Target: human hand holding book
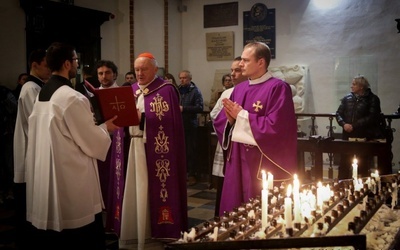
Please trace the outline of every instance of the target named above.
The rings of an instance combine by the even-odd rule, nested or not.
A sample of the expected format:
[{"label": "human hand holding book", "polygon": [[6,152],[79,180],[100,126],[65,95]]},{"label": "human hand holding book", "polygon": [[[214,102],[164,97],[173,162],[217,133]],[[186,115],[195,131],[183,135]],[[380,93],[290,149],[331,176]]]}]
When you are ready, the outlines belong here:
[{"label": "human hand holding book", "polygon": [[111,133],[120,128],[120,127],[114,124],[114,122],[118,117],[119,116],[114,116],[114,117],[106,121],[105,122],[107,129],[108,132]]}]

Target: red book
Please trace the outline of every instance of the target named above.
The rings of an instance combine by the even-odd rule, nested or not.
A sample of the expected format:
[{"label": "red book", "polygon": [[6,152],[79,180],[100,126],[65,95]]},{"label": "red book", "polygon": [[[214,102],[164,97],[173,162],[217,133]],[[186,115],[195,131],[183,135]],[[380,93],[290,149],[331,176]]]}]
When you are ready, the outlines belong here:
[{"label": "red book", "polygon": [[108,120],[117,115],[118,117],[114,122],[115,125],[122,127],[130,126],[139,125],[139,120],[136,105],[134,94],[132,88],[129,86],[118,87],[102,89],[97,89],[93,87],[90,83],[85,81],[85,84],[89,91],[95,95],[91,98],[92,105],[94,109],[95,114],[98,124]]}]

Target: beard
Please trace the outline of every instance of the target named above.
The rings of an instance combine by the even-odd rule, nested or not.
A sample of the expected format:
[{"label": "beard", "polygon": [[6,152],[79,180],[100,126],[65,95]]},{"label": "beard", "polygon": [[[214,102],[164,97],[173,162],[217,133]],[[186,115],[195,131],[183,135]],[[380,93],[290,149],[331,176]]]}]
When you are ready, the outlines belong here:
[{"label": "beard", "polygon": [[75,78],[77,74],[77,69],[76,68],[72,68],[68,73],[69,79]]}]

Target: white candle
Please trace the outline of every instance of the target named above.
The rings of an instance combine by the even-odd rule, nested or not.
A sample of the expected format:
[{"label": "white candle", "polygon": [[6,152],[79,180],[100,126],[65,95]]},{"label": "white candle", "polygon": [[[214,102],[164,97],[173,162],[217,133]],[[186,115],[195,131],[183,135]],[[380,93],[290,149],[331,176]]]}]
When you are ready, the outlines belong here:
[{"label": "white candle", "polygon": [[379,173],[377,169],[375,172],[375,176],[378,188],[378,195],[381,190],[381,183]]},{"label": "white candle", "polygon": [[269,171],[268,174],[268,188],[269,190],[273,190],[273,184],[274,178],[273,173],[272,175]]},{"label": "white candle", "polygon": [[267,177],[266,172],[263,170],[261,171],[262,175],[262,182],[263,190],[267,190],[268,186]]},{"label": "white candle", "polygon": [[262,213],[261,217],[262,221],[262,226],[263,232],[265,229],[268,225],[268,190],[264,190],[263,188],[262,193]]},{"label": "white candle", "polygon": [[352,178],[357,180],[358,176],[358,164],[357,164],[358,162],[355,156],[354,157],[352,167],[353,167],[352,171],[353,170]]},{"label": "white candle", "polygon": [[391,209],[393,210],[396,205],[397,205],[398,195],[398,186],[396,181],[395,180],[392,184],[392,198]]},{"label": "white candle", "polygon": [[287,192],[287,196],[284,201],[284,209],[285,207],[284,213],[286,225],[286,229],[292,228],[292,200],[290,196],[292,191],[292,187],[290,183],[288,186]]},{"label": "white candle", "polygon": [[317,184],[317,210],[319,207],[322,212],[323,200],[324,192],[323,190],[322,183],[319,181]]},{"label": "white candle", "polygon": [[293,193],[294,211],[294,219],[295,223],[300,223],[301,221],[301,215],[300,196],[300,190],[299,192],[300,187],[299,178],[298,180],[297,174],[294,175],[293,186]]},{"label": "white candle", "polygon": [[261,192],[261,198],[262,208],[261,212],[262,212],[261,216],[262,224],[262,228],[264,231],[267,226],[268,222],[268,182],[266,178],[266,174],[264,170],[262,170],[262,176],[263,188]]}]

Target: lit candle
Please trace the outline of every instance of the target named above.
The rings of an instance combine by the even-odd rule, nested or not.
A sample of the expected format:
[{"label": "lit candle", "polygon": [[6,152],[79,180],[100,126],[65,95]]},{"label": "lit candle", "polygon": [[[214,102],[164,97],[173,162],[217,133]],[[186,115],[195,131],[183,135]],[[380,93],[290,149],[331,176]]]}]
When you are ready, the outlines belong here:
[{"label": "lit candle", "polygon": [[317,198],[316,196],[317,202],[317,209],[319,208],[322,212],[323,198],[323,190],[322,183],[319,181],[317,184]]},{"label": "lit candle", "polygon": [[398,187],[397,182],[396,180],[392,182],[392,196],[391,209],[393,210],[397,204],[398,198]]},{"label": "lit candle", "polygon": [[268,182],[266,178],[266,174],[264,170],[262,170],[262,175],[263,187],[261,195],[262,211],[260,212],[262,212],[261,216],[263,232],[267,226],[268,220]]},{"label": "lit candle", "polygon": [[381,190],[381,183],[379,173],[377,169],[375,172],[375,176],[378,188],[378,195]]},{"label": "lit candle", "polygon": [[287,196],[284,201],[284,209],[285,207],[284,213],[286,225],[286,229],[292,228],[292,200],[290,196],[292,191],[292,187],[291,184],[289,184],[287,190]]},{"label": "lit candle", "polygon": [[269,190],[273,190],[273,184],[274,178],[273,173],[272,175],[269,171],[268,174],[268,188]]},{"label": "lit candle", "polygon": [[356,158],[356,156],[354,156],[352,167],[353,167],[352,178],[356,180],[357,180],[358,175],[357,171],[358,173],[358,164],[357,164],[358,162]]},{"label": "lit candle", "polygon": [[363,182],[361,178],[359,178],[357,183],[357,187],[355,187],[356,192],[357,191],[360,191],[363,187]]},{"label": "lit candle", "polygon": [[263,190],[267,190],[268,188],[267,176],[265,171],[263,170],[261,171],[262,175],[262,182]]},{"label": "lit candle", "polygon": [[294,219],[295,223],[300,223],[301,221],[301,215],[300,196],[300,185],[299,180],[297,176],[297,174],[294,175],[293,186],[293,193],[294,211]]}]

